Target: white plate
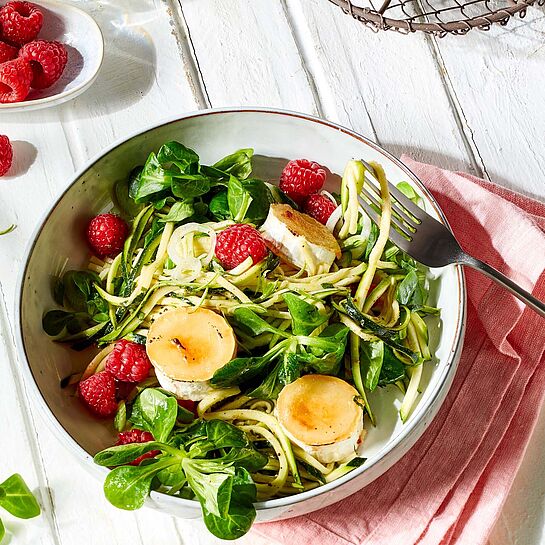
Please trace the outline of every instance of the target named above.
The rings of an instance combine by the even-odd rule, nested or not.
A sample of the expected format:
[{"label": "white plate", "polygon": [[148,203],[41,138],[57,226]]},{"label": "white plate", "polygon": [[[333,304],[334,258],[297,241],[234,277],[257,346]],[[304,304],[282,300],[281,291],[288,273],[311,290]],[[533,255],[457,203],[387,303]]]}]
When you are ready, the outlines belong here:
[{"label": "white plate", "polygon": [[[396,183],[404,180],[410,182],[423,198],[426,210],[439,221],[447,222],[437,203],[406,166],[371,141],[338,125],[302,114],[264,109],[225,109],[191,113],[140,132],[112,146],[78,173],[50,209],[32,238],[23,267],[19,284],[20,294],[16,309],[17,339],[25,379],[31,395],[45,412],[46,419],[61,441],[79,458],[83,467],[103,479],[108,470],[93,464],[92,455],[115,441],[111,424],[92,417],[75,396],[60,388],[60,379],[85,367],[95,351],[75,352],[65,345],[52,342],[42,329],[41,319],[44,312],[55,307],[51,291],[51,278],[63,270],[84,268],[90,256],[83,236],[88,220],[109,205],[115,181],[126,177],[133,167],[144,163],[150,151],[157,150],[163,143],[175,139],[196,150],[204,164],[210,164],[239,148],[254,147],[254,174],[268,180],[277,180],[288,159],[303,158],[318,161],[336,174],[341,174],[347,161],[355,157],[381,163],[389,180]],[[366,423],[368,434],[359,454],[367,458],[366,463],[336,481],[298,495],[256,503],[258,521],[274,520],[303,514],[331,504],[355,492],[378,477],[394,464],[420,437],[439,409],[453,380],[462,345],[465,322],[465,285],[461,266],[432,270],[430,304],[441,307],[441,318],[429,321],[430,343],[434,359],[425,365],[418,402],[405,425],[398,419],[399,391],[393,386],[375,391],[372,402],[380,425],[374,429]],[[161,511],[185,518],[201,517],[199,503],[154,492],[146,504]],[[331,176],[328,183],[329,190],[339,191],[339,176]]]},{"label": "white plate", "polygon": [[85,91],[96,79],[103,61],[104,53],[104,40],[100,29],[92,17],[80,9],[67,4],[51,0],[39,0],[36,4],[44,14],[44,23],[38,39],[59,41],[65,45],[68,53],[68,62],[60,79],[51,87],[41,90],[32,89],[24,102],[0,104],[0,112],[16,112],[40,109],[61,104],[76,97]]}]

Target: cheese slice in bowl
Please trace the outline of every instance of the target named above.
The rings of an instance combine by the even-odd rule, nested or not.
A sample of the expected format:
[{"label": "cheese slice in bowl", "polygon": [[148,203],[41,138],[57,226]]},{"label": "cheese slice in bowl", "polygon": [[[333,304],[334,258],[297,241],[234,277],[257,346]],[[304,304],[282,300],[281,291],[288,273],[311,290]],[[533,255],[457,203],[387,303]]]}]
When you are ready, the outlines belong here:
[{"label": "cheese slice in bowl", "polygon": [[276,411],[279,422],[283,430],[291,441],[323,463],[338,462],[346,459],[356,450],[363,428],[363,411],[354,399],[359,395],[356,389],[346,382],[334,376],[309,374],[302,377],[284,387],[278,397]]},{"label": "cheese slice in bowl", "polygon": [[149,329],[146,345],[147,354],[153,364],[158,381],[164,389],[173,393],[181,399],[201,400],[213,389],[209,382],[215,372],[235,357],[237,348],[235,334],[225,318],[209,309],[185,307],[167,311],[156,319]]},{"label": "cheese slice in bowl", "polygon": [[271,204],[267,218],[261,228],[262,235],[274,253],[278,255],[285,261],[301,269],[304,268],[308,275],[314,275],[328,272],[335,259],[341,257],[341,250],[337,241],[330,231],[318,221],[306,214],[297,211],[287,204]]}]

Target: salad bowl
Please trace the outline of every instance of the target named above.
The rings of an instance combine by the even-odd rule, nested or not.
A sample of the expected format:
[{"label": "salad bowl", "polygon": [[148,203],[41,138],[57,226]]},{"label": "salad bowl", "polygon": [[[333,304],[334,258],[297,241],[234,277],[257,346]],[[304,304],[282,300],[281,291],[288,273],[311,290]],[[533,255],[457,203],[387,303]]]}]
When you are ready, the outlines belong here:
[{"label": "salad bowl", "polygon": [[[75,352],[65,345],[53,342],[42,330],[42,315],[54,304],[51,287],[53,279],[64,270],[85,267],[89,259],[89,251],[84,238],[85,229],[90,217],[110,209],[113,186],[134,167],[143,163],[150,152],[170,140],[177,140],[198,151],[204,162],[213,162],[238,148],[254,148],[254,174],[267,181],[277,180],[282,169],[290,159],[305,157],[326,166],[331,172],[326,189],[338,193],[341,174],[345,164],[354,157],[381,163],[389,180],[395,183],[407,181],[420,197],[427,212],[446,224],[446,219],[435,200],[404,165],[376,144],[341,126],[303,114],[274,110],[249,108],[214,110],[192,113],[163,122],[115,144],[79,172],[47,212],[30,242],[19,283],[19,298],[17,304],[17,342],[26,381],[52,430],[63,444],[81,461],[81,465],[103,480],[107,469],[93,464],[93,455],[114,442],[114,431],[110,423],[93,417],[81,406],[73,392],[61,387],[62,379],[84,368],[89,360],[89,350]],[[399,417],[400,393],[395,387],[380,388],[371,394],[378,425],[365,424],[367,434],[358,454],[366,459],[364,464],[332,482],[296,495],[256,503],[257,523],[296,516],[322,508],[356,492],[392,467],[416,442],[437,413],[452,383],[461,351],[465,326],[466,300],[464,277],[460,266],[430,270],[430,303],[441,309],[440,315],[429,322],[430,344],[433,360],[425,364],[418,403],[404,423]],[[182,518],[199,518],[202,511],[198,502],[153,491],[146,505]]]}]

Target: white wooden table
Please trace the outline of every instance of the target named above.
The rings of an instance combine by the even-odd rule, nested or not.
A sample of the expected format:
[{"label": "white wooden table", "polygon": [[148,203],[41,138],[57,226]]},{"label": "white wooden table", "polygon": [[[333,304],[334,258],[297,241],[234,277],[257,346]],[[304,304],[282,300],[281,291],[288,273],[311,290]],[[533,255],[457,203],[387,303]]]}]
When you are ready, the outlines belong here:
[{"label": "white wooden table", "polygon": [[[63,106],[43,111],[0,116],[0,130],[14,141],[16,161],[10,176],[0,180],[0,230],[14,222],[18,229],[0,240],[0,478],[17,471],[40,490],[45,516],[23,523],[7,520],[7,528],[16,532],[9,543],[29,545],[133,545],[218,543],[198,524],[175,519],[144,509],[135,514],[116,510],[104,500],[100,484],[85,473],[49,432],[28,396],[18,370],[20,364],[14,349],[12,321],[15,302],[15,284],[28,240],[38,218],[70,180],[75,170],[113,141],[170,115],[210,107],[256,105],[279,107],[320,115],[348,126],[375,140],[395,154],[409,153],[417,159],[469,172],[545,200],[545,8],[530,9],[526,18],[492,30],[438,40],[421,35],[374,34],[324,0],[103,0],[74,2],[95,16],[106,37],[106,60],[97,82],[86,94]],[[542,450],[545,439],[545,418],[543,414],[509,498],[490,540],[491,545],[536,545],[545,542],[545,473]]]}]

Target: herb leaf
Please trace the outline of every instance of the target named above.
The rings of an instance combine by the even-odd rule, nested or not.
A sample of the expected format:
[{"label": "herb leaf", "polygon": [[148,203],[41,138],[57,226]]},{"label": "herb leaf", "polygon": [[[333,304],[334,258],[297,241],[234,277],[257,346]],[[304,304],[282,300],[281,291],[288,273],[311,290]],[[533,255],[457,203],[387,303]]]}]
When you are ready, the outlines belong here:
[{"label": "herb leaf", "polygon": [[27,519],[35,517],[39,515],[41,511],[40,507],[36,499],[26,484],[21,475],[15,474],[0,484],[0,506],[16,517],[23,519]]},{"label": "herb leaf", "polygon": [[136,399],[133,405],[130,420],[136,427],[149,431],[158,442],[166,442],[176,422],[177,412],[178,405],[175,398],[168,396],[153,388],[145,388]]}]

